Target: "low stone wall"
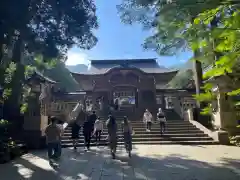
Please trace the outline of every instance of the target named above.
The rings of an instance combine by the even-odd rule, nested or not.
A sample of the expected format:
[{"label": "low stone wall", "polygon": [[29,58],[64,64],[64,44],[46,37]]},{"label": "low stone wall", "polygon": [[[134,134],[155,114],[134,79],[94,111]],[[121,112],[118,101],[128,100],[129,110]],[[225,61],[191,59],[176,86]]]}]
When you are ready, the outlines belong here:
[{"label": "low stone wall", "polygon": [[188,111],[184,112],[184,118],[185,116],[184,120],[188,121],[202,131],[214,140],[219,142],[221,144],[226,145],[230,145],[230,142],[228,132],[226,131],[221,130],[213,131],[207,128],[198,122],[193,119],[193,112],[190,108]]}]

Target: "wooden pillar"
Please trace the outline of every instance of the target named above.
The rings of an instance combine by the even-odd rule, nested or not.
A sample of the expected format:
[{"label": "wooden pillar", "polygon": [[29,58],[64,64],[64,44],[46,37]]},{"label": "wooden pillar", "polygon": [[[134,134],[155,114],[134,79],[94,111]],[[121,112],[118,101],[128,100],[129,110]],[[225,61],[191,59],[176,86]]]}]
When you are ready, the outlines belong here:
[{"label": "wooden pillar", "polygon": [[164,94],[162,94],[162,101],[161,99],[162,103],[162,109],[166,109],[166,103]]},{"label": "wooden pillar", "polygon": [[139,106],[139,96],[138,98],[139,94],[139,89],[136,89],[135,94],[135,105],[137,109]]}]

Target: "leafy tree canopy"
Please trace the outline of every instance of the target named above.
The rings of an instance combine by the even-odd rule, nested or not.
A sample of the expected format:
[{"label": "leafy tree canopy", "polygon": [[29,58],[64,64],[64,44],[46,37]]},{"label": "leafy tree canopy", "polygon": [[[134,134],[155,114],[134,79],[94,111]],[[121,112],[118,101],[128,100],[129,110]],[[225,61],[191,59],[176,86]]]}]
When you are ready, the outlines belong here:
[{"label": "leafy tree canopy", "polygon": [[0,45],[4,44],[9,45],[15,40],[20,38],[24,43],[26,49],[29,52],[39,53],[51,58],[57,56],[60,52],[64,52],[73,45],[78,45],[80,48],[89,49],[95,45],[97,41],[96,37],[93,35],[92,30],[97,28],[97,18],[95,12],[96,8],[92,0],[85,0],[81,1],[77,0],[70,1],[58,0],[47,1],[43,0],[34,1],[30,0],[22,0],[20,4],[17,0],[0,1],[0,18],[1,22],[0,27]]},{"label": "leafy tree canopy", "polygon": [[[236,74],[239,70],[239,36],[240,29],[239,25],[240,19],[239,13],[240,5],[239,1],[235,0],[162,0],[124,0],[118,8],[121,15],[121,19],[126,23],[131,24],[135,22],[142,24],[144,28],[150,29],[154,30],[154,35],[145,40],[144,47],[148,49],[152,49],[156,51],[161,55],[173,55],[181,51],[189,49],[196,53],[194,59],[196,61],[204,62],[207,64],[213,64],[213,68],[204,74],[204,78],[213,78],[221,76],[226,77],[225,80],[229,90],[228,95],[238,95],[240,92],[239,87],[240,87],[236,80]],[[213,97],[211,92],[212,86],[211,82],[204,85],[205,93],[199,95],[196,98],[201,101],[211,102]],[[206,113],[210,106],[203,110]],[[201,72],[198,68],[196,73]]]},{"label": "leafy tree canopy", "polygon": [[174,55],[181,51],[190,50],[190,46],[183,35],[189,27],[194,17],[195,17],[200,13],[207,9],[210,9],[224,2],[223,0],[214,0],[216,1],[208,0],[144,0],[123,0],[122,4],[117,6],[123,22],[127,24],[138,23],[142,24],[145,29],[153,31],[153,35],[145,40],[143,47],[147,49],[153,49],[161,55]]},{"label": "leafy tree canopy", "polygon": [[23,62],[24,57],[41,55],[44,63],[35,62],[30,65],[41,69],[46,68],[46,65],[54,59],[58,61],[64,59],[65,56],[68,49],[75,45],[84,49],[90,49],[97,43],[97,39],[94,35],[92,31],[98,27],[96,12],[96,8],[92,0],[73,0],[69,1],[63,0],[54,0],[50,1],[42,0],[21,0],[21,4],[16,0],[0,1],[0,55],[1,65],[0,69],[1,75],[1,84],[4,88],[4,93],[10,97],[7,100],[10,104],[17,105],[16,100],[20,102],[24,95],[24,79],[27,73],[31,68],[30,66],[26,66]]}]

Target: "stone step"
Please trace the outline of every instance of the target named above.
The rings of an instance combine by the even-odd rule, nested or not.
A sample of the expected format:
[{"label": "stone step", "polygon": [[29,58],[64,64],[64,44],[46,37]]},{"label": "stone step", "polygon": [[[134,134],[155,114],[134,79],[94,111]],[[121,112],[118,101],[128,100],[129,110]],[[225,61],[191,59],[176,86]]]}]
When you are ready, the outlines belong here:
[{"label": "stone step", "polygon": [[[137,142],[133,142],[133,145],[156,145],[160,144],[167,145],[173,145],[177,144],[184,145],[218,145],[219,143],[215,141],[210,140],[206,140],[204,141],[153,141]],[[62,144],[62,147],[65,148],[69,147],[73,147],[72,143],[65,143],[67,144]],[[102,142],[98,145],[101,146],[106,146],[109,144],[106,142]],[[77,147],[84,147],[84,143],[79,143],[78,142]],[[118,146],[123,146],[124,144],[124,142],[118,142]],[[91,146],[96,146],[96,143],[91,143]]]},{"label": "stone step", "polygon": [[[198,130],[193,130],[185,131],[187,130],[181,131],[171,131],[167,130],[166,129],[165,134],[188,134],[193,135],[198,133],[202,133],[204,134],[203,132],[197,129]],[[135,135],[140,134],[151,134],[155,135],[156,134],[160,134],[160,130],[154,130],[153,132],[153,130],[149,132],[146,132],[146,130],[144,131],[134,131]],[[64,135],[71,136],[71,132],[65,132]],[[103,134],[107,134],[107,131],[105,130],[101,133]],[[118,134],[122,134],[122,131],[119,130],[117,133]],[[80,135],[82,132],[81,130]]]},{"label": "stone step", "polygon": [[[171,125],[190,125],[188,124],[192,125],[190,122],[186,121],[168,121],[164,124]],[[133,125],[146,124],[142,121],[131,121],[130,123]],[[116,120],[117,125],[118,124],[122,124],[123,120],[119,121]],[[157,121],[152,121],[152,124],[159,124],[159,122]],[[102,120],[103,124],[106,124],[106,120]]]},{"label": "stone step", "polygon": [[[164,127],[169,128],[188,128],[188,129],[196,126],[190,125],[167,125]],[[140,125],[132,125],[133,128],[146,128],[146,125],[142,124],[138,124]],[[160,128],[160,124],[154,124],[153,123],[152,128]],[[117,124],[118,128],[119,128],[123,127],[122,126],[120,123],[118,126]],[[72,127],[70,126],[65,129],[71,129]],[[104,128],[107,128],[106,125],[103,125]]]},{"label": "stone step", "polygon": [[[168,121],[167,120],[166,125],[190,125],[188,124],[193,125],[189,122],[187,121]],[[132,121],[130,122],[132,126],[133,125],[146,124],[142,122],[144,121]],[[117,124],[120,124],[124,121],[122,120],[118,120],[120,121],[116,120]],[[154,120],[152,124],[159,124],[159,122],[155,121]],[[105,125],[106,121],[107,120],[102,120]]]},{"label": "stone step", "polygon": [[[167,126],[166,131],[179,131],[186,130],[184,131],[195,130],[199,130],[198,128],[194,127],[187,127],[179,128],[181,127],[177,128],[178,127],[171,128],[173,127],[168,127]],[[134,131],[140,131],[145,132],[146,130],[146,128],[145,127],[137,128],[133,127]],[[151,131],[160,131],[160,127],[153,127],[152,126]],[[71,129],[69,128],[64,131],[66,132],[71,132]],[[105,129],[104,127],[103,131],[107,131],[106,127]],[[122,128],[118,128],[120,132],[121,129]]]},{"label": "stone step", "polygon": [[[164,135],[161,135],[159,131],[158,134],[146,134],[148,133],[140,134],[135,134],[134,133],[133,138],[137,137],[136,138],[144,137],[148,138],[157,137],[209,137],[206,134],[202,133],[186,134],[174,134],[164,133]],[[71,134],[64,134],[66,135],[62,136],[62,139],[71,139]],[[101,135],[101,138],[106,138],[108,134],[106,133],[105,133]],[[118,137],[123,137],[123,134],[122,133],[118,133]],[[83,135],[80,135],[79,138],[83,138]]]},{"label": "stone step", "polygon": [[[164,136],[160,137],[149,137],[151,138],[145,137],[132,137],[132,142],[137,142],[142,141],[140,142],[147,141],[195,141],[208,140],[212,140],[212,138],[208,137],[167,137]],[[71,139],[62,139],[61,142],[63,144],[67,143],[71,143],[74,141]],[[84,142],[84,138],[83,137],[78,139],[78,142]],[[124,141],[123,137],[119,137],[118,140],[119,142]],[[101,141],[107,141],[106,139],[102,138]],[[92,142],[96,141],[95,140],[93,137]]]}]

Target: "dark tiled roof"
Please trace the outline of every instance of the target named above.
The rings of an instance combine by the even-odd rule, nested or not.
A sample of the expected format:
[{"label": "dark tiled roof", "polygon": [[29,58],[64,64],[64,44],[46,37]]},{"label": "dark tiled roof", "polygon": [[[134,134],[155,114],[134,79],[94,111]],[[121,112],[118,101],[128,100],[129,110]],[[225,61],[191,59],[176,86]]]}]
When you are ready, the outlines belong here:
[{"label": "dark tiled roof", "polygon": [[57,82],[53,80],[48,77],[44,76],[43,74],[36,70],[35,71],[28,80],[27,78],[27,81],[30,81],[32,79],[39,79],[37,80],[42,81],[54,84]]},{"label": "dark tiled roof", "polygon": [[156,59],[132,59],[130,60],[92,60],[87,72],[83,73],[86,74],[103,74],[107,72],[109,70],[115,67],[131,67],[139,69],[146,73],[160,73],[173,72],[177,70],[175,69],[169,69],[163,66],[161,66],[157,63]]},{"label": "dark tiled roof", "polygon": [[154,58],[150,58],[148,59],[123,59],[107,60],[91,60],[91,64],[93,65],[102,64],[114,64],[123,65],[127,63],[127,64],[138,63],[156,63],[156,59]]}]

